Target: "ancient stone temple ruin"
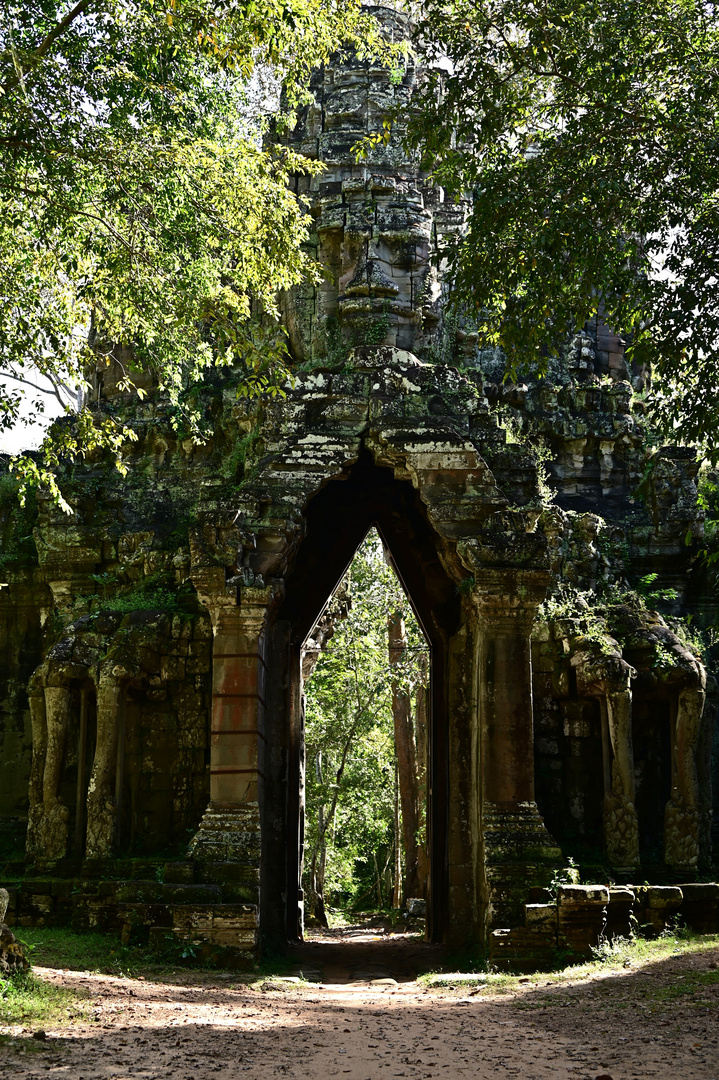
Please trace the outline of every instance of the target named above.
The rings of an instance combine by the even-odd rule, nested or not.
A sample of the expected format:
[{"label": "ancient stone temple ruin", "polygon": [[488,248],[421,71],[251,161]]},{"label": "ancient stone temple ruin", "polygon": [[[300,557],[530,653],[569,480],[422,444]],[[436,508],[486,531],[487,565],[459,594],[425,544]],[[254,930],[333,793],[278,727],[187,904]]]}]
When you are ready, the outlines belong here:
[{"label": "ancient stone temple ruin", "polygon": [[[400,129],[358,162],[352,146],[378,128],[390,105],[409,99],[417,74],[410,64],[399,82],[387,70],[345,60],[318,72],[292,140],[295,148],[324,162],[324,173],[297,181],[315,216],[314,245],[325,278],[282,299],[295,372],[282,397],[238,398],[236,373],[218,370],[196,394],[213,432],[203,442],[172,428],[168,400],[156,390],[142,403],[120,392],[112,364],[96,375],[97,406],[125,417],[136,433],[124,479],[103,459],[76,464],[60,482],[74,512],[70,518],[43,495],[22,510],[7,480],[2,506],[2,711],[0,715],[0,856],[18,923],[61,922],[209,941],[248,957],[302,935],[303,779],[303,646],[366,532],[377,526],[431,646],[431,703],[428,737],[429,939],[458,945],[487,943],[492,931],[521,926],[527,901],[574,857],[606,881],[693,882],[711,866],[716,684],[681,629],[688,614],[699,628],[717,624],[717,597],[710,571],[699,558],[705,518],[697,503],[697,460],[686,447],[657,445],[643,421],[650,374],[627,367],[622,340],[600,323],[583,328],[551,362],[546,379],[506,383],[502,357],[479,352],[476,334],[447,309],[447,286],[433,256],[445,235],[462,227],[464,210],[426,182],[402,151]],[[646,580],[667,597],[662,616],[635,589]],[[398,14],[383,11],[389,33],[405,32]]]}]

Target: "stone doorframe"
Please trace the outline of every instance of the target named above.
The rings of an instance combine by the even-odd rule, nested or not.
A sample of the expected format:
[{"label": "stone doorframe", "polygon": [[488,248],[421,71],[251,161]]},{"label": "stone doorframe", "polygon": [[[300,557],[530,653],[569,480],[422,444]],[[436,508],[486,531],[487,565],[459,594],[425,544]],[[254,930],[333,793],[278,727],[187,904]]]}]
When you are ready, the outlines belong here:
[{"label": "stone doorframe", "polygon": [[456,944],[485,943],[490,927],[516,922],[529,885],[544,883],[561,858],[535,806],[529,630],[549,580],[545,537],[533,530],[532,513],[511,509],[481,451],[485,442],[496,451],[505,436],[454,369],[424,366],[408,355],[380,349],[364,372],[302,376],[283,400],[264,403],[256,428],[265,452],[231,506],[208,511],[192,539],[192,574],[199,596],[211,614],[214,634],[210,804],[190,848],[194,858],[234,865],[238,880],[256,882],[262,939],[275,946],[297,933],[302,747],[300,648],[370,525],[379,524],[433,650],[433,681],[430,744],[430,937]]}]

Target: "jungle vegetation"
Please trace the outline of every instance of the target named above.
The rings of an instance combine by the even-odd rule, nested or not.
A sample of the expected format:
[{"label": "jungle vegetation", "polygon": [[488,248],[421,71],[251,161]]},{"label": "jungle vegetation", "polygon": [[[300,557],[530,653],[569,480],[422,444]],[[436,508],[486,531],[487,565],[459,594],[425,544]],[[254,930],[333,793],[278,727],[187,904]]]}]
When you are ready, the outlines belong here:
[{"label": "jungle vegetation", "polygon": [[675,439],[697,443],[716,458],[715,418],[719,397],[719,154],[719,7],[703,0],[425,0],[417,5],[416,49],[429,68],[414,99],[408,139],[432,177],[458,200],[471,193],[466,231],[441,254],[450,261],[455,300],[476,320],[481,345],[501,347],[515,376],[524,367],[541,373],[567,335],[598,313],[627,340],[629,361],[652,365],[655,377],[650,405],[654,418]]},{"label": "jungle vegetation", "polygon": [[424,896],[426,887],[426,782],[427,698],[429,678],[429,648],[400,584],[386,558],[381,539],[372,529],[358,550],[340,590],[344,604],[329,608],[334,614],[334,632],[320,654],[306,683],[306,816],[304,882],[308,912],[325,926],[328,906],[369,909],[399,907],[405,897]]},{"label": "jungle vegetation", "polygon": [[[357,0],[81,0],[2,0],[0,7],[0,429],[14,428],[22,415],[32,424],[43,411],[43,395],[32,386],[39,371],[66,413],[76,412],[75,388],[88,388],[89,374],[111,359],[125,365],[125,387],[134,390],[135,368],[150,369],[174,401],[213,364],[239,366],[245,393],[275,385],[286,355],[281,331],[264,329],[253,315],[275,313],[277,292],[317,274],[303,248],[310,225],[305,207],[288,185],[289,174],[317,172],[318,164],[263,140],[271,121],[282,128],[306,93],[310,70],[340,48],[351,47],[364,57],[387,51]],[[47,484],[62,503],[52,470],[61,457],[80,457],[101,445],[117,455],[127,434],[113,418],[90,409],[86,400],[74,425],[59,425],[46,445],[44,466],[28,456],[15,463],[23,479]]]}]

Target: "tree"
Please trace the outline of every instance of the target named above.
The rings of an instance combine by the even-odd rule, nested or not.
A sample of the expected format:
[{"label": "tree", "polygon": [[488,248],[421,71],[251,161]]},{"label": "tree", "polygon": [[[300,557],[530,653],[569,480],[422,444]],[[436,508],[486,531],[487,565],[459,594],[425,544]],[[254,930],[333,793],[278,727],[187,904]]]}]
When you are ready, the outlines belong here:
[{"label": "tree", "polygon": [[414,897],[424,894],[425,885],[420,879],[419,837],[421,813],[420,788],[420,770],[415,725],[413,721],[411,692],[406,686],[401,674],[406,674],[408,641],[402,609],[397,609],[388,616],[388,656],[391,673],[397,668],[399,676],[391,679],[393,724],[397,767],[397,780],[401,805],[401,814],[405,857],[404,896]]},{"label": "tree", "polygon": [[601,310],[606,321],[629,341],[628,357],[653,364],[656,380],[653,411],[668,430],[680,425],[684,440],[710,441],[719,397],[719,343],[719,8],[700,0],[429,0],[421,6],[416,46],[433,68],[416,97],[408,136],[430,174],[456,198],[472,193],[467,233],[448,247],[454,294],[477,324],[481,344],[502,348],[514,373],[524,364],[541,372],[570,332]]},{"label": "tree", "polygon": [[[310,223],[304,207],[288,185],[292,174],[318,172],[320,165],[263,141],[270,115],[286,124],[308,85],[310,70],[344,45],[371,56],[383,50],[374,21],[352,0],[81,0],[72,7],[54,0],[2,0],[0,35],[0,426],[14,426],[32,373],[43,372],[67,412],[71,407],[62,385],[84,385],[89,368],[106,358],[124,362],[116,343],[130,346],[135,365],[152,371],[174,401],[213,364],[241,365],[244,390],[266,386],[285,355],[282,337],[258,327],[252,313],[275,314],[276,294],[316,272],[303,249]],[[64,428],[59,452],[78,456],[99,444],[119,451],[122,433],[112,419],[92,417],[87,410],[76,429]],[[27,460],[24,475],[53,483],[51,474]],[[126,387],[133,388],[133,372],[127,369]],[[257,85],[260,73],[270,88]]]}]

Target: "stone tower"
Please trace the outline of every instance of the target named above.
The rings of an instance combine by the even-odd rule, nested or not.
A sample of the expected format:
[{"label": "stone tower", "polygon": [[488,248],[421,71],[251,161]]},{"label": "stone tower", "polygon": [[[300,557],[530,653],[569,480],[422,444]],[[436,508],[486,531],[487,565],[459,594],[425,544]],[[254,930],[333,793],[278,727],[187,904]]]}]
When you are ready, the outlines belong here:
[{"label": "stone tower", "polygon": [[[325,169],[316,179],[298,178],[297,191],[308,199],[314,221],[314,253],[325,277],[320,285],[296,290],[284,303],[294,356],[299,361],[318,361],[337,351],[338,346],[389,345],[426,359],[439,349],[442,330],[442,285],[432,258],[445,235],[462,226],[464,207],[446,203],[441,189],[427,182],[401,146],[401,121],[395,120],[390,130],[383,127],[390,109],[408,107],[417,73],[412,62],[397,72],[344,57],[314,73],[312,80],[313,103],[302,110],[290,141],[296,151],[324,163]],[[410,31],[407,17],[391,8],[371,8],[391,40],[404,40]],[[365,141],[372,134],[380,140],[371,145]]]}]

